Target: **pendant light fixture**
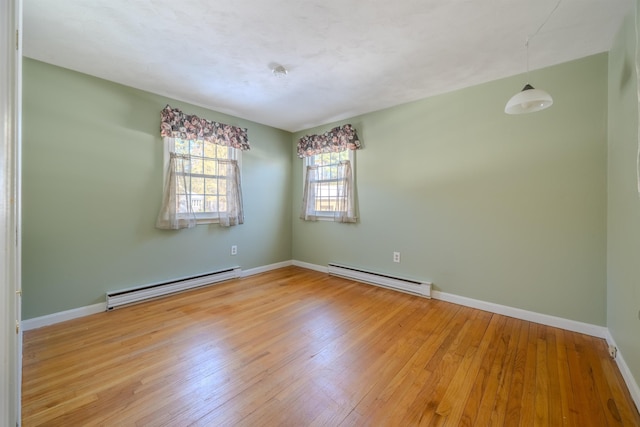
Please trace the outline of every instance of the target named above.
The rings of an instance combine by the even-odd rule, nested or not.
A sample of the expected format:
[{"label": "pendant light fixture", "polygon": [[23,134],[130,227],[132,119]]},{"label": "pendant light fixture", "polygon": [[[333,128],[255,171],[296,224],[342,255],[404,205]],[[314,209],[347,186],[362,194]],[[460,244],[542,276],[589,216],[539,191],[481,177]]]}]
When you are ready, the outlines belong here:
[{"label": "pendant light fixture", "polygon": [[540,89],[536,89],[528,83],[529,77],[529,43],[532,38],[537,35],[542,28],[551,17],[560,4],[562,0],[558,0],[557,4],[545,20],[531,36],[526,38],[526,59],[527,83],[522,90],[509,99],[505,107],[505,113],[510,114],[522,114],[540,111],[549,107],[553,104],[553,99],[550,94],[545,91]]},{"label": "pendant light fixture", "polygon": [[[545,91],[540,89],[536,89],[528,83],[527,83],[522,90],[509,99],[505,107],[505,113],[510,114],[524,114],[539,111],[548,108],[553,104],[553,100],[550,94]],[[527,53],[527,82],[529,79],[529,40],[528,38],[526,43]]]}]

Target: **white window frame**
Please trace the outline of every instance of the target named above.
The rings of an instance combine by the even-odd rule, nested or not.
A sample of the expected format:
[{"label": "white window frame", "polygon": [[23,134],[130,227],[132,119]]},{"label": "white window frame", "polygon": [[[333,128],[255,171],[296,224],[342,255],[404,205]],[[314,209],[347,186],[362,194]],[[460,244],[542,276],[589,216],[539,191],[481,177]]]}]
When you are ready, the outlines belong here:
[{"label": "white window frame", "polygon": [[[304,189],[307,167],[316,165],[315,160],[316,156],[319,156],[323,154],[339,154],[347,151],[348,159],[351,164],[352,171],[354,183],[355,183],[355,150],[346,149],[340,152],[330,153],[322,153],[315,155],[305,157],[303,163],[303,172],[302,176],[303,184],[303,192]],[[315,211],[315,215],[318,221],[334,221],[336,211]],[[336,180],[330,180],[333,181],[338,181]]]},{"label": "white window frame", "polygon": [[[174,148],[172,145],[173,140],[182,140],[179,138],[164,138],[163,169],[163,183],[166,182],[170,158],[170,153]],[[210,212],[195,212],[196,222],[198,224],[203,224],[220,223],[218,213]],[[240,175],[242,175],[242,150],[231,147],[228,146],[229,152],[228,160],[235,160],[238,162],[238,166],[240,170]]]}]

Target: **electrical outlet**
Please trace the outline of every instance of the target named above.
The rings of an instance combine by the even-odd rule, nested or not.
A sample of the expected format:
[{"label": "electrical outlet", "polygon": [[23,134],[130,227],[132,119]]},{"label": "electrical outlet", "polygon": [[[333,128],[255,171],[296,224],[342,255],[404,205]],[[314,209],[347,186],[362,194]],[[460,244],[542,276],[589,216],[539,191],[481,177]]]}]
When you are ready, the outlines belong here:
[{"label": "electrical outlet", "polygon": [[617,355],[617,349],[615,346],[611,345],[609,345],[608,348],[609,356],[610,354],[611,358],[615,359]]},{"label": "electrical outlet", "polygon": [[237,245],[232,245],[231,248],[231,254],[232,256],[237,255],[237,251],[238,251]]},{"label": "electrical outlet", "polygon": [[393,252],[393,262],[396,263],[400,263],[400,252]]}]

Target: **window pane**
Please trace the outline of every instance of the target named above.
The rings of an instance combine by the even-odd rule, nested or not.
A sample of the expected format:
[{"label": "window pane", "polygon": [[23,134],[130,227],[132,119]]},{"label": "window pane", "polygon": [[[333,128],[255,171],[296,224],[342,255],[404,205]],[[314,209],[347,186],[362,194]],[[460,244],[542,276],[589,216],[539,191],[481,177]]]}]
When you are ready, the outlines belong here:
[{"label": "window pane", "polygon": [[202,212],[204,212],[204,202],[203,204],[204,198],[205,197],[198,195],[191,194],[191,202],[193,211],[197,213]]},{"label": "window pane", "polygon": [[176,193],[179,194],[186,194],[187,190],[184,184],[186,180],[181,176],[179,176],[178,179],[175,180],[176,188]]},{"label": "window pane", "polygon": [[226,159],[229,158],[230,151],[228,146],[216,145],[217,149],[217,157],[222,159]]},{"label": "window pane", "polygon": [[181,159],[177,161],[179,161],[183,162],[183,165],[185,174],[189,174],[191,171],[191,161]]},{"label": "window pane", "polygon": [[179,195],[176,200],[177,206],[177,211],[180,213],[186,213],[187,211],[187,200],[185,195]]},{"label": "window pane", "polygon": [[199,141],[195,140],[197,141],[191,141],[191,150],[190,154],[193,156],[198,156],[202,157],[203,155],[203,141]]},{"label": "window pane", "polygon": [[212,196],[208,195],[206,196],[205,197],[205,206],[206,212],[217,212],[217,208],[218,198],[217,196]]},{"label": "window pane", "polygon": [[186,140],[176,139],[174,141],[174,148],[176,153],[183,154],[189,154],[189,141]]},{"label": "window pane", "polygon": [[222,179],[221,179],[219,180],[218,181],[218,194],[221,195],[227,195],[227,181]]},{"label": "window pane", "polygon": [[204,168],[203,173],[207,175],[215,175],[216,173],[216,168],[217,162],[214,160],[204,160]]},{"label": "window pane", "polygon": [[190,173],[195,174],[202,174],[203,172],[203,160],[198,158],[192,158],[191,161],[191,166]]},{"label": "window pane", "polygon": [[203,195],[204,193],[204,181],[205,179],[201,177],[192,177],[191,180],[191,193],[195,195],[196,194]]},{"label": "window pane", "polygon": [[204,192],[208,195],[213,195],[217,194],[217,191],[218,185],[217,179],[205,179],[205,190]]},{"label": "window pane", "polygon": [[204,155],[205,157],[214,158],[216,157],[216,150],[217,144],[215,144],[211,142],[205,142],[204,145]]}]

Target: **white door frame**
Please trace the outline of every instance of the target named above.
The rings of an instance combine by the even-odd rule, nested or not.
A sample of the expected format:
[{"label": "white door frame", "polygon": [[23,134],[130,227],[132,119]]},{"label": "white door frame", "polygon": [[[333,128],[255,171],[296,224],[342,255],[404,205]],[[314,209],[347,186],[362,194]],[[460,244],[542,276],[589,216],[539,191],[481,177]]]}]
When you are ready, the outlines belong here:
[{"label": "white door frame", "polygon": [[7,66],[0,73],[0,133],[1,137],[0,154],[0,326],[0,356],[2,363],[0,370],[0,425],[19,426],[21,408],[22,332],[20,327],[21,307],[21,230],[20,225],[21,209],[20,194],[21,120],[22,42],[21,38],[22,26],[22,0],[0,0],[0,46],[0,61]]}]

